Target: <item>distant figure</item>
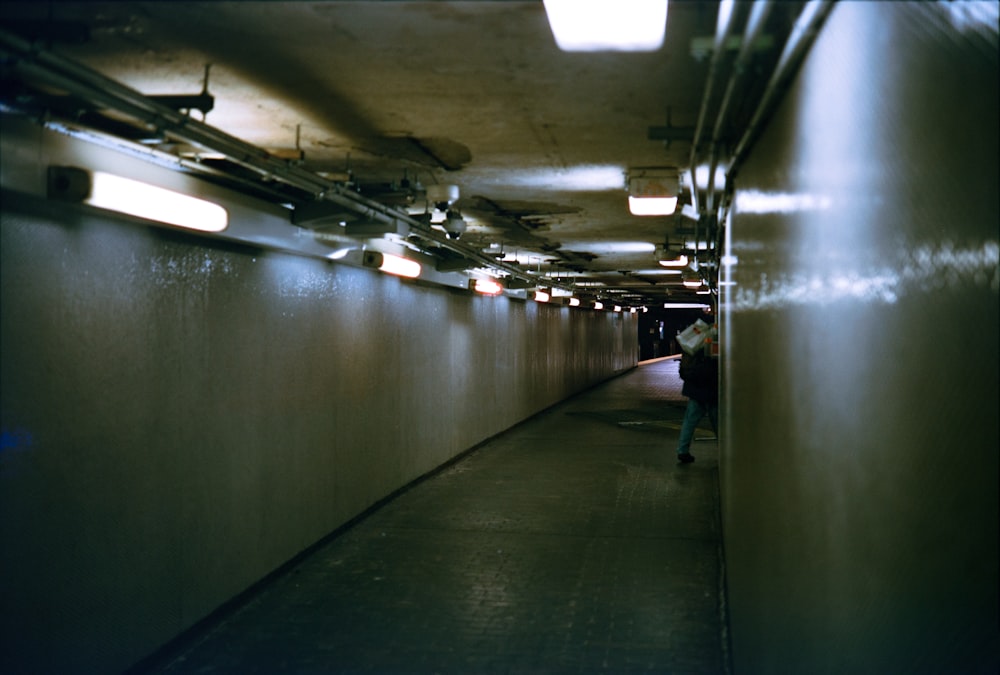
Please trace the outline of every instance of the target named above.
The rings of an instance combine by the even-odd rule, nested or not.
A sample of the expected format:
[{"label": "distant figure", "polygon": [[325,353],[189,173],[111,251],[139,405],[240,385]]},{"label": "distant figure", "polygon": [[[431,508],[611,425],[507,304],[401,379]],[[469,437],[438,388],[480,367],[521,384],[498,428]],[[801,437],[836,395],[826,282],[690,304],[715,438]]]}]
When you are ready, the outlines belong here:
[{"label": "distant figure", "polygon": [[696,427],[704,416],[708,414],[713,431],[718,435],[718,359],[708,354],[709,346],[696,349],[692,354],[684,352],[680,361],[679,373],[684,382],[681,394],[688,397],[688,401],[677,447],[678,462],[682,464],[692,463],[695,459],[690,452],[690,446]]}]

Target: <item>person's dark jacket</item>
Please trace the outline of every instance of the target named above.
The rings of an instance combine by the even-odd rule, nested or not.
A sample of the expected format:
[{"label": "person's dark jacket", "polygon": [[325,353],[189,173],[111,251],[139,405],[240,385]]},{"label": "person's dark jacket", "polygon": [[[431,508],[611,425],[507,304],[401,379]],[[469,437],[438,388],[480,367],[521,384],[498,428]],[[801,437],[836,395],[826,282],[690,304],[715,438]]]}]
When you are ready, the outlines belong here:
[{"label": "person's dark jacket", "polygon": [[682,356],[679,369],[680,376],[684,381],[682,395],[707,404],[717,402],[718,394],[718,360],[705,354],[703,350],[698,350],[695,354],[691,355],[685,352]]}]

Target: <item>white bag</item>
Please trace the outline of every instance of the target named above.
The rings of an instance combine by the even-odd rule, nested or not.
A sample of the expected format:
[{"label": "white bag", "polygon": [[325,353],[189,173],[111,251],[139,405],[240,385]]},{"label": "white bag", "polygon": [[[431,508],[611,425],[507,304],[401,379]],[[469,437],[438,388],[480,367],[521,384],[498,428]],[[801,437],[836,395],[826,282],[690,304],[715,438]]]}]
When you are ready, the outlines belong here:
[{"label": "white bag", "polygon": [[689,354],[693,354],[699,349],[703,347],[706,341],[714,338],[715,331],[714,327],[707,324],[702,320],[698,319],[692,324],[679,333],[678,332],[677,340],[683,350]]}]

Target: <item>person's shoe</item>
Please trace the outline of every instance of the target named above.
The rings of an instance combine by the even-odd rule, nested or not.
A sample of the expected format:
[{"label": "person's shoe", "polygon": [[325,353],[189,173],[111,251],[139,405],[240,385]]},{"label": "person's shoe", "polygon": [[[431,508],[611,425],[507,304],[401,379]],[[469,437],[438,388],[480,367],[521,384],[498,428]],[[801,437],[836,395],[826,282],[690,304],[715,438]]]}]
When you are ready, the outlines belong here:
[{"label": "person's shoe", "polygon": [[677,454],[678,463],[683,464],[694,462],[695,458],[689,453]]}]

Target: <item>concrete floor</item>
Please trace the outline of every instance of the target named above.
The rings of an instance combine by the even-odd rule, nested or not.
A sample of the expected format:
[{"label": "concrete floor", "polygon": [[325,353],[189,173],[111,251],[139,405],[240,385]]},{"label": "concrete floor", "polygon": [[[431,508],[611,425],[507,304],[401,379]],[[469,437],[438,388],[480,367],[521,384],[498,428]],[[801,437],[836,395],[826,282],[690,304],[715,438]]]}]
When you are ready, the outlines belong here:
[{"label": "concrete floor", "polygon": [[721,589],[721,545],[718,508],[718,445],[707,426],[693,446],[696,463],[677,466],[674,451],[684,404],[675,359],[656,360],[558,405],[490,441],[443,470],[413,486],[321,546],[229,611],[162,655],[150,673],[589,673],[594,672],[725,673],[728,669]]}]

